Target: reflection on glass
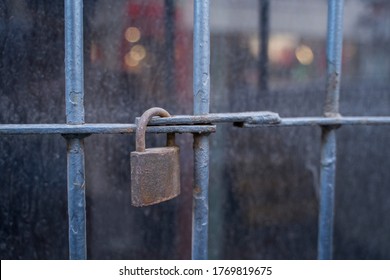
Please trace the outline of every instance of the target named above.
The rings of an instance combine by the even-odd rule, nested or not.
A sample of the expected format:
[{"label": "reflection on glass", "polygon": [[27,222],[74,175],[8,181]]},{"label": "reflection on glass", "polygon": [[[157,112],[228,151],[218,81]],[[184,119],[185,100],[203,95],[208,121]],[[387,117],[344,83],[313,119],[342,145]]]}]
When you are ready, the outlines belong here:
[{"label": "reflection on glass", "polygon": [[146,57],[146,52],[145,48],[141,45],[136,45],[131,48],[131,49],[125,56],[124,61],[125,59],[125,64],[130,67],[134,67],[138,66],[141,61]]},{"label": "reflection on glass", "polygon": [[313,52],[310,47],[309,47],[306,45],[301,45],[295,50],[295,54],[297,59],[301,64],[306,65],[310,65],[313,61],[314,56]]},{"label": "reflection on glass", "polygon": [[131,53],[132,52],[128,52],[125,56],[125,64],[130,67],[135,67],[139,65],[139,60],[134,59],[134,58]]},{"label": "reflection on glass", "polygon": [[144,59],[146,55],[146,51],[144,47],[141,45],[135,45],[135,46],[131,48],[130,55],[132,58],[133,59],[137,61],[140,61]]},{"label": "reflection on glass", "polygon": [[277,65],[289,67],[291,66],[293,55],[293,51],[295,47],[297,39],[293,35],[289,34],[277,34],[272,36],[271,37],[269,43],[269,51],[268,55],[271,62]]},{"label": "reflection on glass", "polygon": [[140,40],[141,36],[140,30],[138,28],[134,27],[130,27],[126,29],[125,33],[125,37],[128,42],[133,43],[138,42]]}]

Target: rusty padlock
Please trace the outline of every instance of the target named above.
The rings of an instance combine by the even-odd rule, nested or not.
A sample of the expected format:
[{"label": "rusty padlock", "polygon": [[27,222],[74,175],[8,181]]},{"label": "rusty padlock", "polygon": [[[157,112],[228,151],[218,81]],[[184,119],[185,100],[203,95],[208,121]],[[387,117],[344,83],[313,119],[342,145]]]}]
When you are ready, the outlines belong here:
[{"label": "rusty padlock", "polygon": [[141,117],[138,122],[136,132],[136,151],[131,152],[131,187],[132,205],[138,207],[151,205],[172,199],[180,194],[180,175],[179,152],[179,147],[174,144],[175,133],[167,133],[167,147],[149,148],[145,150],[145,137],[147,124],[153,116],[170,117],[170,114],[162,108],[155,107],[146,111]]}]

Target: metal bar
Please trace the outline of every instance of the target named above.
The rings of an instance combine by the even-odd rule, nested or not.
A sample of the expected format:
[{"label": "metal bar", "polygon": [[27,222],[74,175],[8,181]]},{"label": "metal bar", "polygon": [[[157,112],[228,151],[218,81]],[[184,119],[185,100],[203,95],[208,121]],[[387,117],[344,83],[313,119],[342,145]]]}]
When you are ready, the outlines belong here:
[{"label": "metal bar", "polygon": [[330,127],[324,127],[323,129],[321,143],[321,163],[320,186],[320,198],[319,203],[320,207],[319,212],[318,259],[332,259],[333,237],[334,204],[335,186],[336,158],[336,130]]},{"label": "metal bar", "polygon": [[193,44],[194,60],[193,86],[194,96],[194,115],[209,114],[210,94],[210,41],[209,18],[209,0],[194,0],[194,40]]},{"label": "metal bar", "polygon": [[390,125],[390,117],[376,117],[340,117],[336,118],[316,117],[309,117],[287,118],[281,118],[279,123],[270,124],[266,123],[262,124],[244,123],[242,127],[248,128],[265,127],[273,126],[277,127],[294,126],[328,126],[351,125]]},{"label": "metal bar", "polygon": [[[10,124],[12,125],[0,125],[0,135],[39,134],[82,134],[86,135],[91,134],[128,134],[135,133],[136,129],[136,124],[91,124],[77,125],[55,124],[32,124],[16,125]],[[186,125],[180,126],[176,125],[174,126],[149,126],[146,131],[149,133],[201,133],[212,133],[216,131],[216,125]]]},{"label": "metal bar", "polygon": [[[166,65],[165,69],[166,73],[165,82],[165,87],[166,93],[175,93],[175,0],[164,0],[165,12],[164,19],[165,31],[165,50]],[[168,99],[169,97],[169,102],[174,102],[174,94],[167,94]]]},{"label": "metal bar", "polygon": [[194,203],[193,220],[192,254],[192,259],[208,259],[208,229],[209,211],[208,202],[209,194],[208,196],[209,173],[209,139],[207,136],[199,135],[194,135],[194,155],[195,171],[194,178],[195,184],[193,192]]},{"label": "metal bar", "polygon": [[[192,241],[192,259],[208,259],[208,202],[209,172],[209,139],[207,135],[194,135],[194,177],[193,200],[193,218]],[[194,115],[204,115],[209,113],[210,95],[210,41],[209,18],[209,0],[194,0],[194,39],[193,43],[194,61],[193,93],[194,95]]]},{"label": "metal bar", "polygon": [[268,90],[268,52],[269,30],[269,23],[270,5],[269,0],[260,0],[259,22],[260,38],[260,42],[259,65],[259,86],[260,90]]},{"label": "metal bar", "polygon": [[[65,49],[66,111],[66,120],[68,125],[79,125],[84,123],[84,75],[83,52],[83,0],[65,0]],[[69,229],[69,259],[87,259],[86,238],[86,221],[85,198],[85,175],[84,152],[84,143],[82,137],[75,137],[71,138],[67,138],[67,169],[68,207]]]},{"label": "metal bar", "polygon": [[179,115],[166,118],[153,118],[149,124],[153,125],[182,124],[180,125],[194,124],[227,123],[231,122],[240,123],[251,123],[272,124],[280,122],[280,118],[277,113],[262,111],[264,112],[249,112],[227,113],[217,113],[197,115]]},{"label": "metal bar", "polygon": [[66,118],[67,124],[80,124],[84,123],[84,80],[83,57],[83,0],[65,0],[65,76],[66,82],[65,86],[66,88]]},{"label": "metal bar", "polygon": [[328,17],[327,40],[327,91],[325,101],[324,112],[326,116],[334,117],[339,114],[339,98],[340,92],[341,72],[343,37],[343,14],[344,0],[328,0]]},{"label": "metal bar", "polygon": [[86,224],[85,201],[85,179],[84,156],[84,140],[81,138],[71,138],[65,137],[67,140],[67,154],[68,198],[69,233],[69,255],[70,259],[86,259]]},{"label": "metal bar", "polygon": [[[314,117],[280,118],[270,115],[270,119],[253,116],[247,118],[230,114],[233,116],[221,116],[215,117],[210,115],[220,115],[218,114],[203,115],[207,118],[201,118],[204,116],[177,116],[169,118],[152,119],[149,125],[165,125],[163,126],[147,126],[147,133],[212,133],[216,131],[216,125],[204,125],[204,123],[243,123],[243,128],[276,127],[303,126],[328,126],[351,125],[390,125],[390,117],[344,117],[336,118]],[[135,124],[102,123],[98,124],[68,125],[66,124],[8,124],[0,125],[0,135],[39,134],[130,134],[135,133],[136,128]]]},{"label": "metal bar", "polygon": [[[336,127],[328,126],[322,128],[321,155],[320,186],[319,220],[318,231],[318,259],[332,259],[333,241],[334,208],[336,161]],[[343,14],[344,0],[328,0],[328,22],[327,45],[327,90],[324,109],[324,116],[331,118],[339,116],[339,103],[341,72],[342,51],[343,31]]]}]

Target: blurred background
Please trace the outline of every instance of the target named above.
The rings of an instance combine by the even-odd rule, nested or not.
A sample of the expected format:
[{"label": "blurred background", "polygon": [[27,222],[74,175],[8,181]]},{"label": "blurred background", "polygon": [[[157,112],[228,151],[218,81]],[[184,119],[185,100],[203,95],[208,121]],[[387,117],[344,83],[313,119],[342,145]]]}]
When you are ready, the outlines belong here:
[{"label": "blurred background", "polygon": [[[217,133],[211,135],[209,257],[213,259],[316,259],[320,129],[315,127],[242,129],[227,125],[219,125]],[[321,116],[326,86],[326,42],[327,0],[212,0],[211,8],[211,112],[231,112],[268,110],[278,112],[282,117]],[[85,100],[86,123],[106,122],[131,123],[147,109],[154,106],[164,107],[172,114],[192,114],[192,64],[193,0],[84,0]],[[134,150],[134,135],[96,135],[86,138],[86,162],[88,259],[187,259],[191,258],[192,167],[192,135],[177,135],[181,147],[182,193],[180,197],[159,205],[137,209],[130,205],[130,183],[129,152]],[[66,144],[61,136],[1,136],[0,144],[0,258],[5,259],[68,259],[66,183]],[[0,124],[65,123],[64,40],[64,1],[24,0],[2,0],[0,6]],[[346,126],[338,130],[334,259],[390,259],[390,172],[389,127]],[[383,0],[345,0],[344,38],[340,110],[343,115],[390,116],[390,2]],[[148,135],[148,145],[163,145],[165,135]]]}]

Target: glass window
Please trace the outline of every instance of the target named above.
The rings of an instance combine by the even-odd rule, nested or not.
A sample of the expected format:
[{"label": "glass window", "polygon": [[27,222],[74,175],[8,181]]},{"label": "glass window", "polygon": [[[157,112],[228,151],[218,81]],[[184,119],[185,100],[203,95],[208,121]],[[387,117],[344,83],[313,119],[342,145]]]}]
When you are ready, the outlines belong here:
[{"label": "glass window", "polygon": [[[320,141],[320,129],[311,127],[242,129],[227,125],[218,125],[218,131],[211,136],[209,257],[221,259],[316,259]],[[211,7],[211,112],[276,111],[283,117],[306,116],[321,116],[326,87],[326,43],[327,1],[270,0],[266,19],[261,16],[261,1],[247,0],[212,0]],[[192,65],[193,1],[175,0],[84,0],[85,114],[88,123],[131,123],[147,109],[154,106],[163,107],[173,114],[192,114]],[[180,197],[162,204],[145,208],[135,208],[130,205],[130,179],[129,152],[134,150],[134,135],[99,135],[86,138],[86,162],[88,259],[190,259],[191,251],[193,160],[191,135],[177,135],[177,141],[181,148],[182,192]],[[68,258],[66,191],[66,144],[60,136],[1,136],[0,141],[0,254],[2,259],[64,259]],[[65,123],[64,70],[64,18],[63,1],[16,0],[0,2],[0,123]],[[390,196],[388,167],[390,163],[389,127],[342,127],[338,134],[338,151],[334,257],[340,259],[388,259],[390,250],[390,225],[385,220],[390,214],[386,198]],[[353,0],[345,2],[343,65],[340,111],[344,115],[389,115],[390,35],[390,4],[383,0],[371,1]],[[148,135],[147,146],[164,145],[165,135]],[[267,55],[262,55],[262,46],[268,48]]]}]

